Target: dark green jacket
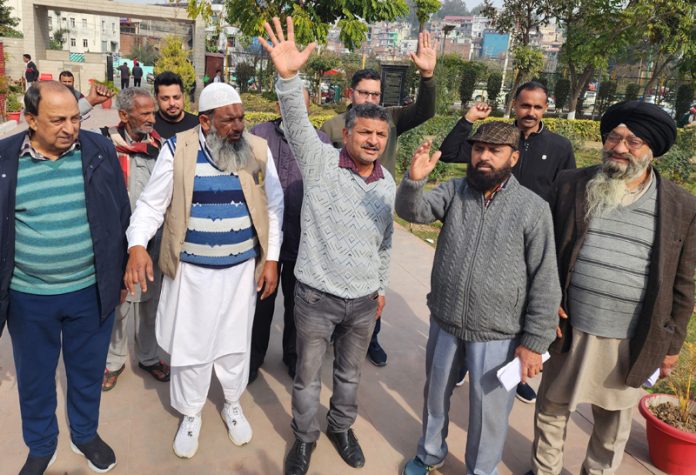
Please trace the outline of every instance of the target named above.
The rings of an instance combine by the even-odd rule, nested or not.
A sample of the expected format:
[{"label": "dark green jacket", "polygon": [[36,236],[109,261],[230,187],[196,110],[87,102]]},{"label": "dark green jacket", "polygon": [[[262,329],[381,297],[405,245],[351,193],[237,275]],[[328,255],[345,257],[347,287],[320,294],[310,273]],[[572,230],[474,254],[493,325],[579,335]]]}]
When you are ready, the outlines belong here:
[{"label": "dark green jacket", "polygon": [[[384,153],[380,159],[381,165],[394,175],[397,155],[397,140],[399,135],[416,127],[434,116],[436,99],[435,82],[434,78],[422,78],[416,100],[412,105],[392,107],[387,108],[390,118],[389,138]],[[343,147],[342,132],[345,125],[345,119],[346,113],[342,113],[325,122],[321,128],[329,137],[333,146],[339,149]]]}]

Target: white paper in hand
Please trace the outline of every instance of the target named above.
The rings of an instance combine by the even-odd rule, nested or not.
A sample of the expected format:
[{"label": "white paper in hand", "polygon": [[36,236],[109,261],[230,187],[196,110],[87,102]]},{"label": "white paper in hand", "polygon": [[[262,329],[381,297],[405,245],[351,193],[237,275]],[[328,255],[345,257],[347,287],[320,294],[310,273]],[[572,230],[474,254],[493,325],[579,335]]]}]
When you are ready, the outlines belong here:
[{"label": "white paper in hand", "polygon": [[[497,371],[497,377],[504,388],[508,391],[516,387],[521,381],[521,364],[519,359],[517,357]],[[551,355],[547,352],[542,355],[542,363],[546,362]]]},{"label": "white paper in hand", "polygon": [[648,388],[653,387],[659,378],[660,373],[660,369],[658,368],[643,384],[643,386]]}]

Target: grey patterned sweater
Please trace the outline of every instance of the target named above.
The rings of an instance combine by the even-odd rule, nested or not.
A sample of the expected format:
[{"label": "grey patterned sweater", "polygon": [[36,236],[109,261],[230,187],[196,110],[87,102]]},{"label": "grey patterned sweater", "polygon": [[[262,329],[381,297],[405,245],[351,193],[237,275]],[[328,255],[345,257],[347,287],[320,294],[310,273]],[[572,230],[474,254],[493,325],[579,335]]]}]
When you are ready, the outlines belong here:
[{"label": "grey patterned sweater", "polygon": [[276,86],[288,142],[299,165],[304,183],[304,198],[301,213],[301,235],[295,274],[299,281],[324,292],[343,298],[358,298],[377,291],[383,294],[388,284],[388,273],[392,240],[394,199],[396,186],[391,175],[384,169],[384,178],[368,184],[353,171],[339,167],[339,150],[320,140],[308,117],[302,91],[302,80],[297,76],[288,80],[278,79]]},{"label": "grey patterned sweater", "polygon": [[396,213],[410,222],[429,223],[439,219],[444,224],[438,240],[431,278],[431,291],[428,296],[428,306],[432,315],[446,331],[466,341],[487,341],[520,338],[520,344],[537,353],[544,353],[554,340],[561,294],[556,261],[552,219],[548,204],[536,194],[521,186],[513,176],[487,207],[483,206],[483,195],[467,185],[466,179],[454,179],[442,184],[430,192],[424,193],[425,180],[417,182],[405,177],[398,190],[396,198]]}]

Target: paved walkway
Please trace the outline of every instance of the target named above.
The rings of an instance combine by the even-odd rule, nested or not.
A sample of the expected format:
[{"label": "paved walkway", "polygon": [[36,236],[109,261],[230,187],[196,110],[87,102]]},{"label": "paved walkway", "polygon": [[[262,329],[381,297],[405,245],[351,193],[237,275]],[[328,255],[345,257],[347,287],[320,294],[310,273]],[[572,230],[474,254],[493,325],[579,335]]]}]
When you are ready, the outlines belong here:
[{"label": "paved walkway", "polygon": [[[102,397],[100,435],[114,447],[118,460],[114,475],[190,474],[274,475],[282,473],[283,458],[293,439],[290,427],[290,380],[281,361],[282,298],[277,298],[278,306],[267,359],[258,379],[243,396],[242,404],[254,430],[254,438],[248,446],[238,449],[229,440],[219,413],[224,401],[219,384],[214,381],[204,413],[199,452],[192,460],[179,460],[170,449],[180,418],[169,406],[168,386],[155,381],[130,361],[117,386]],[[428,327],[428,311],[425,303],[434,249],[396,225],[390,287],[388,291],[381,340],[389,355],[389,366],[379,369],[366,362],[360,391],[360,415],[354,427],[366,454],[367,466],[357,471],[345,465],[324,435],[320,438],[309,470],[310,475],[339,475],[357,473],[380,475],[397,474],[406,459],[414,454],[420,431],[425,350]],[[15,374],[9,336],[5,331],[0,342],[0,475],[16,475],[28,452],[22,441]],[[511,424],[503,459],[499,469],[501,474],[522,474],[527,471],[532,436],[533,406],[516,402],[510,420]],[[435,474],[465,474],[464,451],[466,438],[468,383],[453,394],[449,439],[450,453],[443,468]],[[60,431],[57,460],[47,474],[91,474],[83,459],[70,451],[65,411],[65,372],[61,363],[58,369],[58,416]],[[578,474],[591,428],[591,410],[583,406],[570,420],[564,474]],[[649,463],[643,419],[635,412],[632,434],[618,475],[633,475],[660,473]],[[330,396],[331,362],[328,357],[323,366],[320,416],[323,426]],[[115,112],[96,109],[85,127],[114,124]],[[538,378],[531,383],[538,386]]]}]

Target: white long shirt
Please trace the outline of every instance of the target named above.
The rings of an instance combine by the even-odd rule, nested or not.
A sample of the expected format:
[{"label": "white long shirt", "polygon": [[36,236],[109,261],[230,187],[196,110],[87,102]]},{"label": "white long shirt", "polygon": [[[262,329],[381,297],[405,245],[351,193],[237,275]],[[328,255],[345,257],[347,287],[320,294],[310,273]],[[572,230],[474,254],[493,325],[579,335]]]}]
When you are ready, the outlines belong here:
[{"label": "white long shirt", "polygon": [[[145,247],[164,221],[164,216],[171,202],[173,189],[173,154],[168,146],[163,146],[161,150],[149,180],[145,188],[138,199],[126,233],[129,249],[139,245]],[[282,189],[275,166],[270,149],[267,148],[267,161],[264,188],[268,203],[268,219],[269,227],[267,261],[278,261],[282,242],[282,226],[284,206]],[[199,144],[205,144],[205,137],[203,132],[199,129]]]}]

